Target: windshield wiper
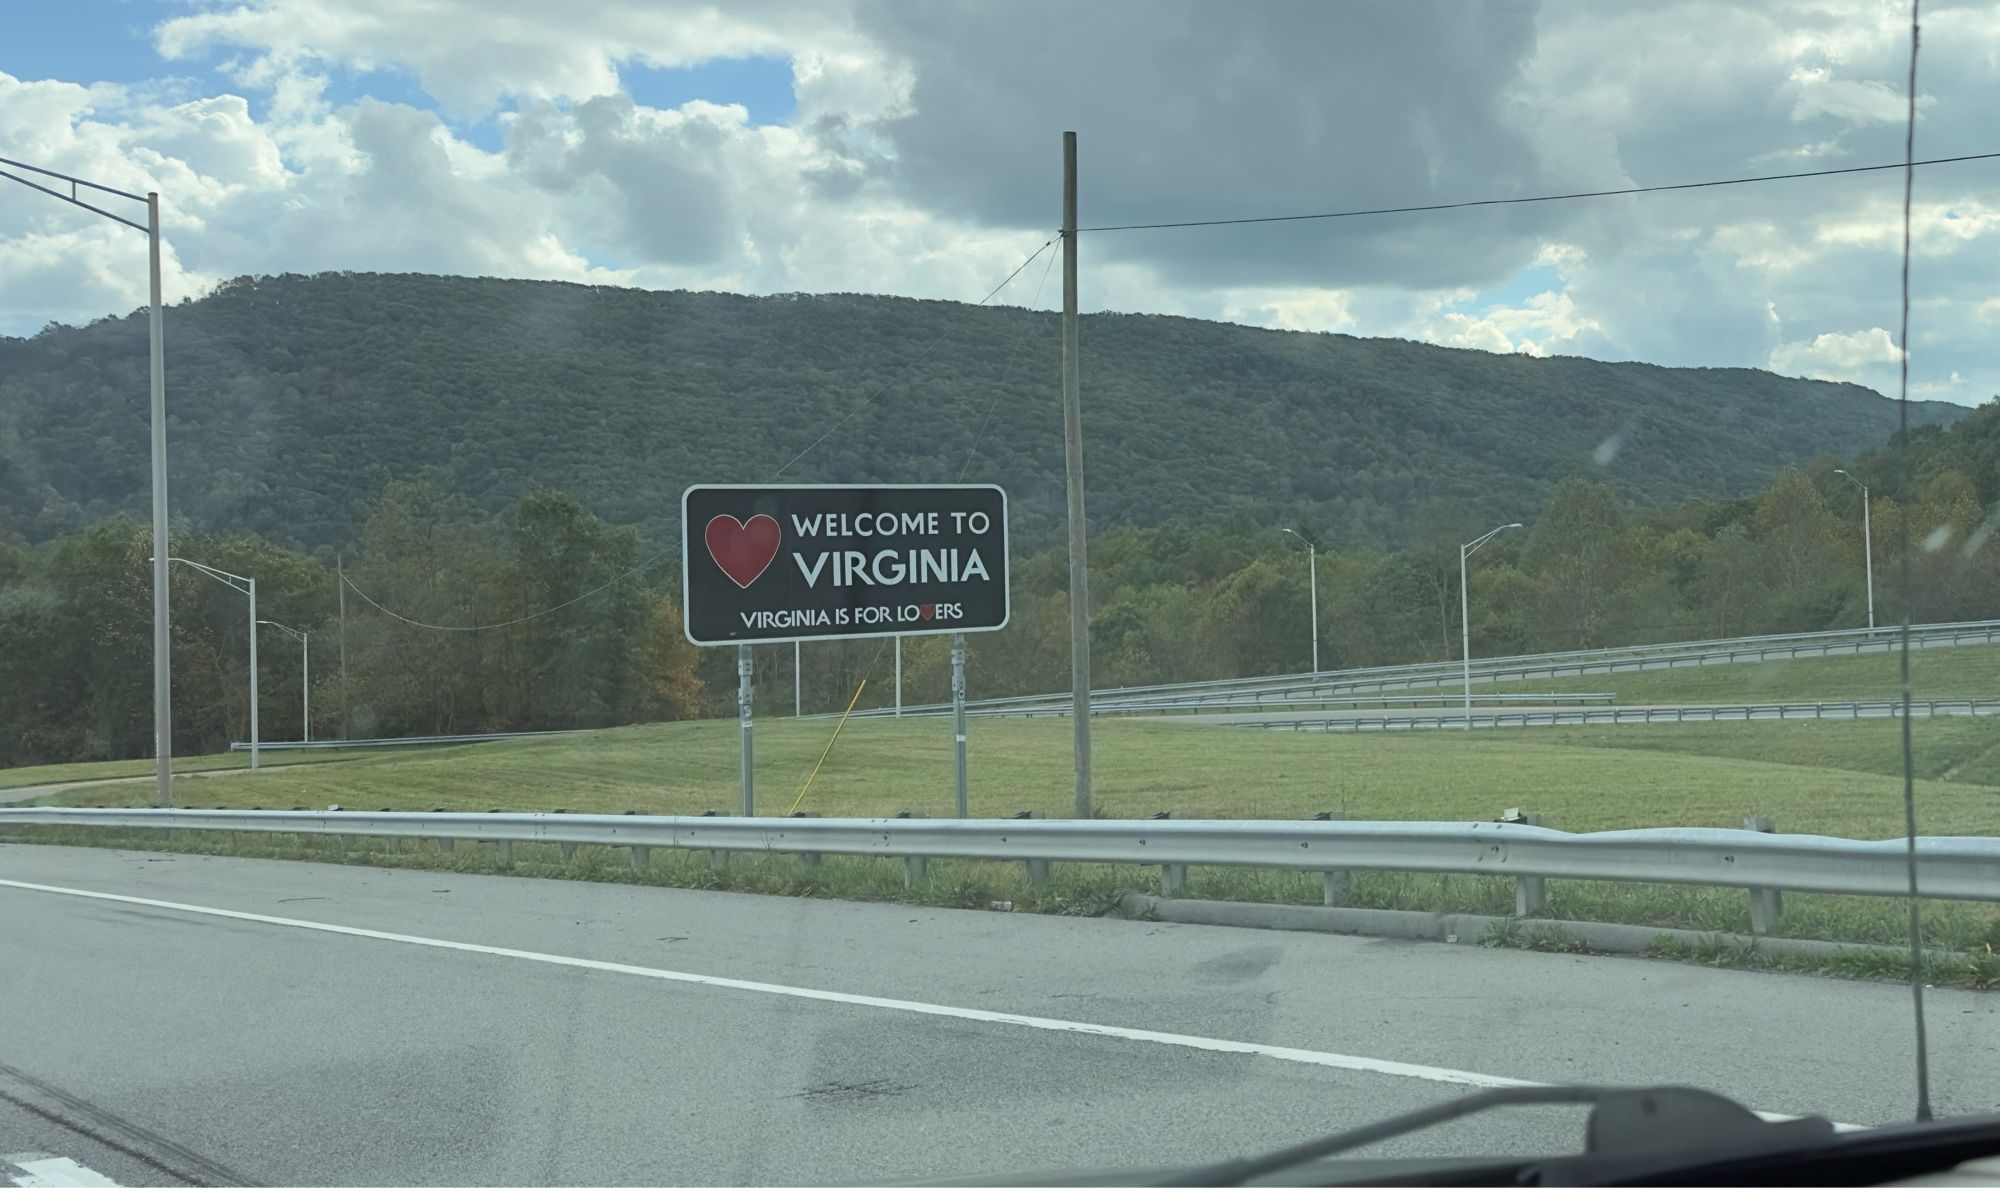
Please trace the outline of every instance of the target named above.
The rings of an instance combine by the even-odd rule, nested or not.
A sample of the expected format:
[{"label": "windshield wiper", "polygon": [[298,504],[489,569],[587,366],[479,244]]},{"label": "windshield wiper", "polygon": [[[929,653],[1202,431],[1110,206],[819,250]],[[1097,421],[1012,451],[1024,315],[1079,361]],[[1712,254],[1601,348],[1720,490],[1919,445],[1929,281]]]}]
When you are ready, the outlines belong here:
[{"label": "windshield wiper", "polygon": [[[1532,1086],[1487,1090],[1252,1158],[1228,1161],[1195,1169],[1161,1183],[1172,1185],[1234,1185],[1248,1183],[1383,1140],[1429,1129],[1457,1119],[1505,1107],[1558,1104],[1593,1104],[1586,1132],[1586,1154],[1611,1156],[1708,1155],[1824,1141],[1835,1136],[1833,1124],[1816,1116],[1770,1122],[1720,1094],[1687,1087],[1626,1088],[1595,1086]],[[1515,1163],[1530,1165],[1547,1160],[1520,1160]]]}]

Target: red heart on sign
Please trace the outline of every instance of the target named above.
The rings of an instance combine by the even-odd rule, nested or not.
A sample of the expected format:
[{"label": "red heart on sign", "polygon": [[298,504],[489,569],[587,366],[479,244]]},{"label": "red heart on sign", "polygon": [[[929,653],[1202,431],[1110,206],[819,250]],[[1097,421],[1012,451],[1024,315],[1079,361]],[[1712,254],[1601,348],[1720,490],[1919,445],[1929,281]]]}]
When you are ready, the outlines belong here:
[{"label": "red heart on sign", "polygon": [[768,567],[774,559],[781,543],[781,527],[770,515],[754,515],[746,523],[726,514],[713,517],[705,528],[705,542],[712,559],[723,572],[741,588],[748,588]]},{"label": "red heart on sign", "polygon": [[920,604],[918,608],[922,617],[927,620],[933,618],[935,610],[935,604]]}]

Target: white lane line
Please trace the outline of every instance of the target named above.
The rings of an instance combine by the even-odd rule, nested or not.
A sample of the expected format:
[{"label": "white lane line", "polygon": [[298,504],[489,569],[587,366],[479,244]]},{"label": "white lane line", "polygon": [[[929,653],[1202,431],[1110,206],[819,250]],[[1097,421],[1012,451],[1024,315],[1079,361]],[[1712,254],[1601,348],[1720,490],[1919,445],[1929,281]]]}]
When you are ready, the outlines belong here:
[{"label": "white lane line", "polygon": [[[1448,1068],[1282,1046],[977,1009],[753,981],[580,958],[109,893],[2,879],[0,886],[349,936],[695,985],[1065,1033],[1108,1037],[1211,1052],[1251,1055],[1295,1063],[1481,1088],[1542,1086],[1547,1083]],[[1769,1120],[1787,1119],[1794,1115],[1762,1114]]]},{"label": "white lane line", "polygon": [[0,1175],[17,1188],[118,1188],[114,1181],[71,1159],[40,1153],[23,1153],[0,1156]]}]

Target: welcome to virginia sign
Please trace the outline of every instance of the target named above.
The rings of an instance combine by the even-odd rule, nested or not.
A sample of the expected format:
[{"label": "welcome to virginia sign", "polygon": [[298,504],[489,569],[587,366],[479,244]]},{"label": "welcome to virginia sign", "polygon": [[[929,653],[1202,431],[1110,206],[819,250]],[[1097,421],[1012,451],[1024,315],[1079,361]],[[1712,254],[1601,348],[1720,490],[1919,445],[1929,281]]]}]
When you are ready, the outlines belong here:
[{"label": "welcome to virginia sign", "polygon": [[683,499],[683,601],[686,636],[699,645],[990,631],[1005,627],[1010,613],[1006,493],[993,485],[889,486],[697,486],[686,489]]}]

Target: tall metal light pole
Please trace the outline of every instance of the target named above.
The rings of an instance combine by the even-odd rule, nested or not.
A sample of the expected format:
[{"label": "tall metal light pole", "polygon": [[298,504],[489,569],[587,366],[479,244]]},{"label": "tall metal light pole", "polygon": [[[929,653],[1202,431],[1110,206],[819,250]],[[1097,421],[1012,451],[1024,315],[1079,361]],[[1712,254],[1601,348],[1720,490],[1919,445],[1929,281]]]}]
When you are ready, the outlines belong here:
[{"label": "tall metal light pole", "polygon": [[1872,631],[1876,625],[1872,573],[1872,529],[1870,513],[1870,500],[1868,487],[1844,469],[1836,469],[1835,473],[1844,476],[1860,490],[1864,520],[1864,547],[1868,616],[1868,626]]},{"label": "tall metal light pole", "polygon": [[311,742],[310,721],[309,632],[295,629],[275,621],[259,619],[256,623],[275,627],[299,640],[301,647],[302,682],[301,687],[302,701],[302,741]]},{"label": "tall metal light pole", "polygon": [[[163,313],[159,195],[152,191],[143,196],[15,160],[0,157],[0,164],[69,183],[67,194],[2,169],[1,176],[148,234],[149,250],[149,305],[150,443],[153,580],[154,741],[156,756],[156,780],[152,805],[162,808],[171,806],[171,676],[166,455],[164,390]],[[79,199],[79,187],[146,204],[148,220],[143,225]]]},{"label": "tall metal light pole", "polygon": [[1471,542],[1462,544],[1460,548],[1462,653],[1464,698],[1464,728],[1470,730],[1471,698],[1469,643],[1469,598],[1467,590],[1467,560],[1470,555],[1502,531],[1521,528],[1521,523],[1510,523],[1494,529]]},{"label": "tall metal light pole", "polygon": [[169,557],[165,559],[187,565],[247,595],[249,612],[249,698],[250,766],[254,770],[260,766],[257,639],[256,579],[231,573],[180,557]]},{"label": "tall metal light pole", "polygon": [[1307,547],[1309,556],[1309,578],[1312,652],[1312,671],[1315,676],[1320,672],[1319,651],[1319,637],[1316,594],[1316,549],[1312,542],[1301,534],[1289,528],[1281,528],[1280,532],[1292,535],[1298,539]]}]

